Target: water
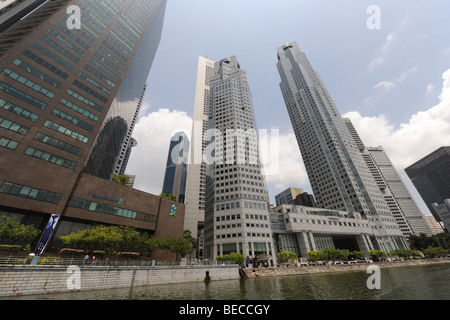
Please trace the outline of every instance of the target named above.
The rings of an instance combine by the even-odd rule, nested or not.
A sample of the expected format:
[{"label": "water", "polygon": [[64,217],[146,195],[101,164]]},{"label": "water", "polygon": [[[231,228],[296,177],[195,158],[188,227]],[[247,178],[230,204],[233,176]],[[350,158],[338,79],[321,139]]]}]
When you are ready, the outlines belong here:
[{"label": "water", "polygon": [[398,267],[381,269],[381,289],[367,289],[367,280],[370,275],[364,271],[358,271],[338,273],[299,275],[216,281],[196,283],[174,284],[129,288],[103,290],[45,295],[39,295],[7,298],[13,300],[25,299],[30,300],[129,300],[446,300],[450,299],[450,264],[444,264],[407,267]]}]

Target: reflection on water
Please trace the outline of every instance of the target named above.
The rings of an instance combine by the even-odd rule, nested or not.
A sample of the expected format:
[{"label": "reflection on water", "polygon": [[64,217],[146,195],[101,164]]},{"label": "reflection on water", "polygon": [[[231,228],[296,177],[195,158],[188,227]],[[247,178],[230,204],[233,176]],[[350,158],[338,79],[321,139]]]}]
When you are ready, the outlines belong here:
[{"label": "reflection on water", "polygon": [[66,299],[75,300],[79,299],[88,300],[181,300],[334,300],[338,299],[347,300],[394,300],[398,299],[409,300],[419,299],[424,300],[435,300],[450,299],[450,264],[435,265],[381,269],[381,289],[368,290],[366,282],[370,275],[365,272],[353,272],[271,277],[234,280],[229,280],[194,283],[160,285],[140,287],[44,295],[17,297],[10,299]]}]

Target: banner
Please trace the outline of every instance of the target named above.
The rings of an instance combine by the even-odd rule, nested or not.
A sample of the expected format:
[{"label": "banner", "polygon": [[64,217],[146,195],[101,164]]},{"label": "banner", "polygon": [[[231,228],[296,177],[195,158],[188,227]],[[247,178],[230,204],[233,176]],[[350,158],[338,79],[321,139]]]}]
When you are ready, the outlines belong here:
[{"label": "banner", "polygon": [[50,218],[45,229],[37,247],[35,251],[35,255],[40,255],[44,250],[51,236],[60,217],[60,215],[54,214],[50,217]]}]

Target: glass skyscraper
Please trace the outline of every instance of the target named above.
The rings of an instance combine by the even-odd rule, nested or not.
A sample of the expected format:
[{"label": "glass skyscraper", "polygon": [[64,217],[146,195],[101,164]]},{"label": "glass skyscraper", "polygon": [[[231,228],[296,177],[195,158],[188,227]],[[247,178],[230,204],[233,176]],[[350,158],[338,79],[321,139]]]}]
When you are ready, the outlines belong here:
[{"label": "glass skyscraper", "polygon": [[170,141],[165,173],[162,191],[162,193],[167,193],[176,195],[178,202],[184,203],[186,195],[186,186],[189,152],[189,140],[187,136],[184,132],[177,132],[172,137]]},{"label": "glass skyscraper", "polygon": [[441,221],[440,217],[436,212],[433,203],[437,203],[439,205],[443,204],[446,199],[450,199],[450,146],[444,146],[437,149],[404,169],[411,180],[427,206],[437,221]]},{"label": "glass skyscraper", "polygon": [[[109,180],[121,151],[127,142],[127,134],[134,121],[142,92],[160,40],[166,5],[166,0],[117,0],[105,1],[83,0],[56,0],[47,2],[36,10],[0,34],[0,209],[4,212],[12,212],[44,218],[51,214],[62,214],[81,173],[85,172]],[[80,9],[81,24],[79,29],[69,28],[74,17],[66,12],[73,4]]]},{"label": "glass skyscraper", "polygon": [[406,246],[403,236],[361,154],[358,146],[351,134],[320,77],[310,64],[306,56],[299,48],[295,42],[282,45],[277,49],[278,57],[277,67],[281,78],[280,86],[313,191],[318,206],[324,208],[361,213],[369,222],[375,231],[375,236],[364,236],[365,245],[388,252],[397,248],[402,248]]}]

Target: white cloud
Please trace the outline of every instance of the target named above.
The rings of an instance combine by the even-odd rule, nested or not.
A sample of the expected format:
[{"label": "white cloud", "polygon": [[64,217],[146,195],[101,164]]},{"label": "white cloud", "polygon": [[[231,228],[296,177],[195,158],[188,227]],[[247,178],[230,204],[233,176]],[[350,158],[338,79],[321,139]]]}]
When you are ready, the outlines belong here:
[{"label": "white cloud", "polygon": [[[309,186],[309,182],[299,149],[295,135],[292,131],[279,134],[279,141],[278,166],[277,170],[269,169],[271,170],[265,170],[271,173],[266,175],[266,181],[269,187],[269,189],[277,191],[282,191],[289,187],[300,187],[305,189]],[[261,148],[262,157],[261,158],[264,164],[264,155],[267,151]],[[269,153],[266,155],[274,156]],[[271,196],[275,196],[275,194],[271,194]]]},{"label": "white cloud", "polygon": [[159,109],[159,110],[140,117],[133,132],[133,138],[137,139],[138,145],[132,149],[131,157],[130,157],[126,172],[128,174],[136,174],[136,178],[134,188],[154,194],[161,194],[170,140],[173,134],[180,131],[183,131],[190,137],[192,122],[192,118],[189,117],[186,112],[166,109]]},{"label": "white cloud", "polygon": [[386,39],[384,44],[377,51],[377,56],[370,62],[368,67],[369,71],[373,71],[374,70],[383,64],[387,58],[389,53],[397,40],[398,37],[399,39],[399,34],[408,22],[407,19],[402,20],[402,21],[399,26],[386,36]]},{"label": "white cloud", "polygon": [[380,88],[380,87],[384,89],[387,92],[396,87],[419,69],[416,67],[413,68],[409,69],[401,73],[400,76],[394,79],[387,81],[382,81],[375,85],[374,89]]},{"label": "white cloud", "polygon": [[450,144],[450,69],[443,73],[443,87],[439,98],[440,100],[438,104],[424,111],[419,112],[411,116],[408,122],[402,124],[397,128],[391,125],[384,115],[372,117],[363,116],[357,111],[349,112],[343,116],[350,118],[364,143],[368,146],[375,146],[382,145],[398,170],[402,170],[427,154],[441,146]]},{"label": "white cloud", "polygon": [[379,54],[379,55],[372,60],[369,65],[369,70],[372,71],[376,69],[378,67],[383,64],[391,47],[394,42],[395,37],[395,33],[391,32],[386,38],[386,40],[382,47],[378,50]]}]

